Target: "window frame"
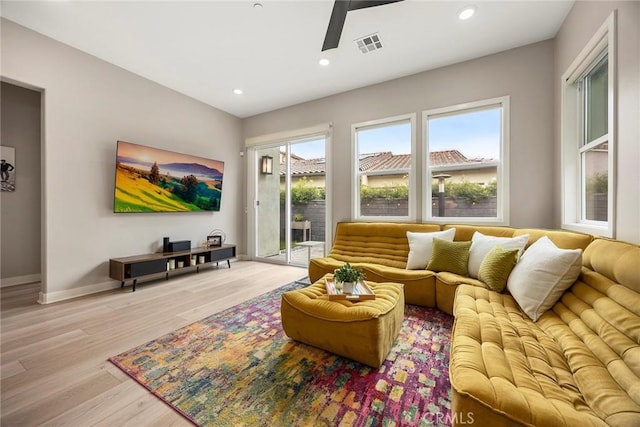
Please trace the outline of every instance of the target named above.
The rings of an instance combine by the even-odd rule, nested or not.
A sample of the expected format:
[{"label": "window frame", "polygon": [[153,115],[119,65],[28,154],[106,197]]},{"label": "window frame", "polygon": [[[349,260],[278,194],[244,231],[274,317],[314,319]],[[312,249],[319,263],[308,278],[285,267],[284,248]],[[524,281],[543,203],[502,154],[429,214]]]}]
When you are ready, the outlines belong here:
[{"label": "window frame", "polygon": [[[351,216],[354,221],[377,222],[375,221],[396,222],[410,222],[415,221],[416,217],[416,143],[416,113],[409,113],[385,118],[352,124],[351,129],[351,155],[352,199]],[[360,176],[359,165],[359,150],[357,138],[357,131],[363,129],[370,129],[388,126],[405,121],[409,121],[411,128],[411,159],[409,175],[408,212],[407,216],[369,216],[361,214]]]},{"label": "window frame", "polygon": [[[615,237],[616,175],[616,102],[617,96],[616,61],[616,12],[613,11],[562,75],[561,110],[561,190],[562,221],[561,228],[611,238]],[[583,155],[604,142],[608,142],[607,177],[608,175],[607,221],[589,220],[585,218],[585,198],[586,178],[584,171]],[[591,141],[586,141],[586,124],[584,118],[585,98],[586,94],[580,90],[580,82],[596,68],[605,55],[607,56],[607,108],[607,133]]]},{"label": "window frame", "polygon": [[[440,108],[422,111],[423,154],[422,158],[423,172],[422,193],[423,203],[422,207],[423,215],[423,222],[437,223],[444,224],[453,222],[465,224],[509,225],[510,216],[509,211],[509,156],[510,134],[510,96],[504,96],[476,101]],[[430,166],[429,143],[429,119],[434,118],[474,112],[490,109],[495,106],[501,107],[500,159],[496,166],[497,196],[496,217],[446,217],[433,216],[432,211],[433,198],[431,193],[432,171],[437,172],[439,168]],[[448,167],[449,171],[457,168]]]}]

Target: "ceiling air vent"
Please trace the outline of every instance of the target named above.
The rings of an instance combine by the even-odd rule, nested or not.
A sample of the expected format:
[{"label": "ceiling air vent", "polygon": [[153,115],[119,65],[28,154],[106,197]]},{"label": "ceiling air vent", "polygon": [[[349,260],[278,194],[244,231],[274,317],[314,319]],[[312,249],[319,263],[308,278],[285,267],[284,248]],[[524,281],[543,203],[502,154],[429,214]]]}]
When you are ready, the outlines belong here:
[{"label": "ceiling air vent", "polygon": [[378,33],[373,34],[354,40],[357,46],[361,53],[365,54],[372,51],[377,50],[382,48],[381,40]]}]

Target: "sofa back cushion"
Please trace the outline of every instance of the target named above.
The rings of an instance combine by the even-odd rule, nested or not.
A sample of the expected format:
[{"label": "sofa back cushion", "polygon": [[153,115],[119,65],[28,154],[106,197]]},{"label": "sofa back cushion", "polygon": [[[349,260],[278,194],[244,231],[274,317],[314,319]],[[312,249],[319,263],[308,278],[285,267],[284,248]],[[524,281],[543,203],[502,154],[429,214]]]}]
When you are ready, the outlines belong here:
[{"label": "sofa back cushion", "polygon": [[559,344],[573,374],[574,380],[586,402],[604,421],[613,426],[635,425],[640,417],[640,247],[622,242],[596,238],[584,251],[582,272],[576,282],[553,308],[553,313],[544,314],[538,321],[539,326],[554,337]]},{"label": "sofa back cushion", "polygon": [[459,224],[447,224],[442,226],[443,231],[453,228],[457,229],[454,239],[456,241],[471,241],[473,236],[476,231],[488,236],[505,237],[512,237],[516,229],[511,227],[491,226],[479,226]]},{"label": "sofa back cushion", "polygon": [[543,236],[547,236],[558,248],[567,249],[585,249],[593,240],[593,236],[586,234],[578,233],[569,231],[537,229],[530,228],[514,229],[513,237],[527,234],[529,235],[529,237],[527,246],[530,246]]},{"label": "sofa back cushion", "polygon": [[409,251],[409,246],[406,231],[422,233],[440,231],[440,226],[436,224],[390,223],[338,222],[336,229],[335,238],[329,256],[340,261],[354,263],[374,263],[397,268],[405,268]]},{"label": "sofa back cushion", "polygon": [[611,240],[598,238],[593,241],[585,250],[583,256],[583,265],[587,268],[596,272],[607,278],[624,286],[635,292],[640,293],[640,247]]}]

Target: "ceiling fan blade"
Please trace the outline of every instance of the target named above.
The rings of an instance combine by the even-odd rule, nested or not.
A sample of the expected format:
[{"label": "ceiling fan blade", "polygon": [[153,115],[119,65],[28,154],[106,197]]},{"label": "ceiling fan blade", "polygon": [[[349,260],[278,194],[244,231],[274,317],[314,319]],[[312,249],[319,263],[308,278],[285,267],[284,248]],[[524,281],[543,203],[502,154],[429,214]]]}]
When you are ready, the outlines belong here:
[{"label": "ceiling fan blade", "polygon": [[355,10],[395,3],[404,0],[335,0],[334,5],[321,51],[336,48],[338,47],[341,35],[343,29],[347,14],[350,10]]},{"label": "ceiling fan blade", "polygon": [[349,5],[350,1],[346,0],[336,0],[332,12],[327,30],[322,48],[322,52],[329,49],[337,48],[339,43],[346,16],[349,9]]},{"label": "ceiling fan blade", "polygon": [[379,6],[399,2],[404,0],[350,0],[349,3],[349,10],[356,10],[366,8]]}]

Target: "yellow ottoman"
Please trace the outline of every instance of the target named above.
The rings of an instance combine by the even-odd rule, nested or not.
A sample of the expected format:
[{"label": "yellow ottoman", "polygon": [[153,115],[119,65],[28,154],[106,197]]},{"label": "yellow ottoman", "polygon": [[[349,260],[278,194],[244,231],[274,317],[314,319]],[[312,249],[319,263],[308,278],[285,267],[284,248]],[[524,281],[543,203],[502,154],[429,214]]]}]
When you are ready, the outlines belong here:
[{"label": "yellow ottoman", "polygon": [[281,304],[281,314],[283,329],[290,338],[360,362],[373,367],[381,366],[399,333],[404,317],[404,298],[403,285],[398,283],[381,283],[367,282],[376,295],[376,299],[356,302],[345,300],[330,301],[327,295],[323,278],[306,288],[283,293]]}]

